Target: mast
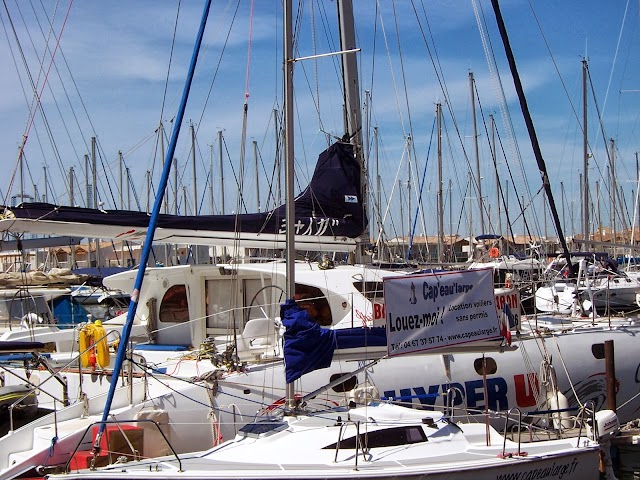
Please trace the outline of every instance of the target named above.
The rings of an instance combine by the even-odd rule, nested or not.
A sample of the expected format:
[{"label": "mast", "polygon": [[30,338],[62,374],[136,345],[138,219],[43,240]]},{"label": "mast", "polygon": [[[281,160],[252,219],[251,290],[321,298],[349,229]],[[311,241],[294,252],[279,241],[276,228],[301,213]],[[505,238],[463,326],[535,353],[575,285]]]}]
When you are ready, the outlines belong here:
[{"label": "mast", "polygon": [[119,189],[120,193],[119,202],[119,206],[121,210],[124,210],[124,203],[123,180],[123,155],[121,150],[119,150],[118,153],[119,180]]},{"label": "mast", "polygon": [[256,194],[257,212],[261,211],[260,199],[259,178],[259,170],[258,151],[257,142],[255,139],[253,142],[253,147],[255,167],[255,178]]},{"label": "mast", "polygon": [[497,161],[496,144],[495,137],[496,127],[495,120],[493,114],[489,114],[490,122],[490,128],[491,134],[490,141],[492,160],[494,167],[496,185],[497,215],[497,225],[498,231],[502,236],[501,214],[501,197],[500,193],[501,189],[499,174],[498,175]]},{"label": "mast", "polygon": [[48,196],[48,185],[47,170],[46,166],[43,166],[44,184],[44,191],[42,195],[42,201],[46,203]]},{"label": "mast", "polygon": [[225,206],[224,183],[224,171],[223,154],[222,135],[222,131],[218,129],[218,141],[219,159],[220,181],[220,214],[225,215]]},{"label": "mast", "polygon": [[587,82],[588,68],[586,58],[583,58],[582,62],[583,70],[582,84],[583,102],[583,172],[584,176],[583,187],[583,201],[582,205],[583,211],[583,215],[582,232],[584,240],[589,240],[589,206],[590,202],[589,195],[589,190],[588,171],[589,167],[588,138],[587,105]]},{"label": "mast", "polygon": [[518,97],[523,115],[527,128],[534,153],[541,176],[543,186],[548,199],[554,222],[555,227],[569,267],[572,267],[569,250],[563,233],[551,188],[545,163],[541,151],[521,82],[502,16],[500,10],[498,0],[491,0],[500,33]]},{"label": "mast", "polygon": [[[354,151],[356,160],[360,166],[361,174],[360,179],[361,183],[360,190],[362,199],[363,219],[369,218],[368,211],[368,201],[367,180],[368,172],[364,161],[362,147],[362,116],[360,106],[359,83],[356,52],[356,43],[352,0],[337,0],[340,37],[340,46],[342,62],[342,70],[346,112],[345,119],[345,140],[354,145]],[[362,262],[364,254],[364,244],[370,241],[368,230],[364,229],[356,248],[356,262]]]},{"label": "mast", "polygon": [[[197,173],[196,156],[195,151],[196,147],[195,140],[195,131],[193,123],[191,123],[190,126],[191,143],[192,163],[193,185],[193,215],[199,215],[198,204],[197,179],[196,177]],[[185,215],[187,214],[186,205],[185,203]]]},{"label": "mast", "polygon": [[75,206],[74,184],[74,168],[72,165],[69,169],[69,203],[71,207]]},{"label": "mast", "polygon": [[610,145],[610,161],[611,165],[610,169],[611,189],[611,219],[612,235],[613,243],[616,243],[617,222],[616,221],[616,206],[617,184],[615,176],[616,175],[615,168],[615,146],[614,139],[611,137],[609,141]]},{"label": "mast", "polygon": [[438,170],[438,252],[438,262],[440,263],[444,262],[444,227],[443,190],[442,154],[441,122],[442,113],[441,108],[441,104],[437,102],[436,107],[437,131],[437,148]]},{"label": "mast", "polygon": [[474,84],[475,84],[473,72],[469,72],[472,117],[474,141],[474,149],[476,172],[476,181],[478,196],[479,219],[480,225],[480,233],[484,235],[485,233],[483,207],[483,201],[481,183],[480,162],[476,116],[474,88]]},{"label": "mast", "polygon": [[121,337],[111,379],[108,395],[106,399],[99,430],[94,445],[94,451],[99,451],[101,439],[106,427],[106,422],[109,415],[115,390],[120,380],[120,373],[129,341],[131,331],[137,308],[139,296],[151,250],[155,231],[172,164],[171,160],[174,154],[194,73],[208,15],[212,0],[206,0],[198,33],[181,101],[175,120],[171,139],[165,161],[154,205],[141,255],[140,263],[136,277],[125,324],[123,326]]},{"label": "mast", "polygon": [[[294,186],[293,171],[294,162],[293,117],[293,68],[294,64],[293,45],[292,0],[285,0],[284,5],[284,113],[285,128],[284,133],[285,186],[286,247],[286,299],[294,298],[295,292],[295,265],[294,236],[295,211],[293,190]],[[291,409],[295,408],[295,393],[293,384],[287,383],[286,390],[287,407]]]}]

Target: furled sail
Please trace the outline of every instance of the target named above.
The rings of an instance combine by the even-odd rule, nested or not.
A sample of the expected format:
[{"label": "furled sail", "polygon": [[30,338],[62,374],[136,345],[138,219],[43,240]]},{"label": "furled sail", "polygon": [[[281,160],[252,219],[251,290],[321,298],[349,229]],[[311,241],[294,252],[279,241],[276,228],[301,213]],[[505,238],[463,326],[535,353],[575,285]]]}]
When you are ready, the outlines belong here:
[{"label": "furled sail", "polygon": [[[361,189],[361,169],[355,158],[352,144],[336,143],[320,154],[312,179],[308,186],[295,200],[296,234],[295,240],[296,248],[302,250],[335,251],[348,251],[354,248],[356,238],[364,232],[367,226],[367,219],[363,207]],[[23,203],[16,207],[0,207],[0,231],[54,235],[74,235],[82,237],[107,238],[118,240],[143,240],[149,223],[149,216],[146,212],[94,209],[54,205],[45,203]],[[220,246],[230,245],[239,240],[243,247],[285,249],[285,209],[282,205],[270,211],[235,215],[214,215],[180,216],[164,214],[160,215],[154,241],[158,243],[184,243]]]},{"label": "furled sail", "polygon": [[330,367],[335,350],[367,347],[377,347],[386,346],[387,341],[385,328],[381,327],[366,328],[360,327],[353,328],[325,329],[313,321],[306,310],[302,309],[294,300],[289,299],[281,305],[281,319],[285,328],[283,350],[285,361],[286,382],[292,383],[303,375],[315,370]]}]

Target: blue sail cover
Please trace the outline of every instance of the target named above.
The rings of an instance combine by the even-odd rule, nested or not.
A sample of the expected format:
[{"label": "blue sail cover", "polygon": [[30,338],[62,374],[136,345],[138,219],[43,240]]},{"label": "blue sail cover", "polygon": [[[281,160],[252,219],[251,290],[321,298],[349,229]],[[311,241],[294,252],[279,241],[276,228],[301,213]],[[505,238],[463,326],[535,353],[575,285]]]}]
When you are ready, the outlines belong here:
[{"label": "blue sail cover", "polygon": [[287,383],[292,383],[303,375],[317,369],[330,367],[335,349],[345,349],[363,347],[386,346],[386,332],[384,327],[367,328],[363,327],[331,330],[322,328],[312,320],[307,311],[298,306],[294,300],[288,299],[281,307],[281,320],[286,329],[284,336],[284,351],[286,378]]},{"label": "blue sail cover", "polygon": [[[368,223],[363,207],[361,188],[361,169],[354,155],[353,145],[345,143],[336,143],[320,154],[310,184],[295,199],[296,236],[312,238],[357,238],[365,231]],[[107,210],[54,205],[46,203],[23,203],[16,207],[0,207],[0,230],[52,234],[77,231],[80,236],[94,235],[103,238],[130,240],[141,236],[148,225],[150,217],[146,212],[119,210]],[[235,215],[207,215],[187,216],[159,214],[155,241],[175,242],[177,236],[183,241],[202,244],[216,244],[222,238],[234,238],[235,233],[248,238],[261,237],[272,242],[274,236],[285,238],[285,204],[270,211]]]}]

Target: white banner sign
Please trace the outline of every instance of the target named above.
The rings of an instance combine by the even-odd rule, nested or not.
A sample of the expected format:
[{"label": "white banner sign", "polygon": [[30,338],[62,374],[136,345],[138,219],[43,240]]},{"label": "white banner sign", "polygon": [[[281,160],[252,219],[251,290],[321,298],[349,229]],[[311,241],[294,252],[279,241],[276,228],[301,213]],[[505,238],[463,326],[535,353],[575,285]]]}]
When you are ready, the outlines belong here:
[{"label": "white banner sign", "polygon": [[436,349],[445,349],[450,346],[473,342],[497,339],[501,337],[495,301],[493,278],[493,269],[468,270],[442,273],[385,278],[383,283],[386,308],[386,321],[388,353],[392,356]]}]

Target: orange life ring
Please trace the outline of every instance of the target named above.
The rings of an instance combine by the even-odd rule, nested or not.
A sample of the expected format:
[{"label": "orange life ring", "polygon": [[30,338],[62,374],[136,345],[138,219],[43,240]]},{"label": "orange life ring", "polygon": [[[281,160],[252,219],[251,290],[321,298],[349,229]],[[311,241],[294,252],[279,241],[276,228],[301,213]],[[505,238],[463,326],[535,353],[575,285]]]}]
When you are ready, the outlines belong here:
[{"label": "orange life ring", "polygon": [[500,253],[498,249],[499,248],[493,247],[489,250],[489,256],[492,258],[498,258],[500,254]]}]

